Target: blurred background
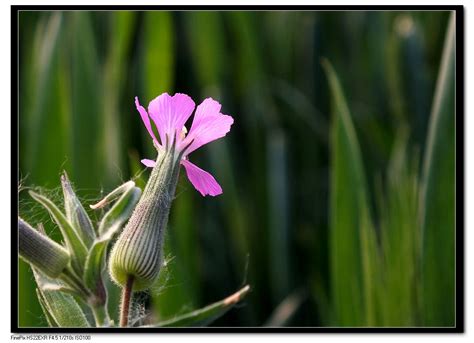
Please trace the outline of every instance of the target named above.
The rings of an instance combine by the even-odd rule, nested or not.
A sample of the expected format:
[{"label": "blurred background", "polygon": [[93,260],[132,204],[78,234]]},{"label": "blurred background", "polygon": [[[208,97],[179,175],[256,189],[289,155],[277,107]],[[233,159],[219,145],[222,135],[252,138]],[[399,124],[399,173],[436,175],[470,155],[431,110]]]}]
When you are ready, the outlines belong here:
[{"label": "blurred background", "polygon": [[[219,100],[223,113],[233,115],[235,122],[228,136],[192,153],[193,162],[212,173],[225,191],[220,197],[201,197],[181,172],[165,244],[168,263],[156,288],[139,296],[159,319],[166,319],[226,297],[247,282],[253,289],[244,302],[215,322],[213,326],[454,326],[454,106],[453,45],[447,35],[450,12],[310,11],[209,12],[205,11],[97,11],[19,12],[20,99],[19,166],[21,188],[39,187],[62,206],[59,175],[65,169],[86,206],[130,178],[143,188],[150,173],[139,162],[141,158],[154,158],[155,150],[133,103],[136,95],[144,106],[159,94],[181,92],[190,95],[198,105],[206,96]],[[33,276],[28,266],[20,260],[19,299],[19,326],[46,326],[37,298]],[[46,213],[24,191],[20,191],[20,215],[33,224],[44,223],[47,233],[59,240],[59,231]],[[118,290],[111,284],[111,305],[115,311]],[[436,82],[445,73],[444,84]],[[441,63],[444,50],[447,62]]]}]

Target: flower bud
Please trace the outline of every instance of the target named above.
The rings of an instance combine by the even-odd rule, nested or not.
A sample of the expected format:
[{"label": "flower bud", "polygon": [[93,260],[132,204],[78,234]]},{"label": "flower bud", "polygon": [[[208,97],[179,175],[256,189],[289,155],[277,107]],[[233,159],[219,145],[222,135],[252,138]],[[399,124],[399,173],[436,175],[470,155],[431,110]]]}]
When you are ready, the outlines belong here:
[{"label": "flower bud", "polygon": [[160,151],[156,164],[151,174],[142,196],[125,228],[112,249],[109,265],[109,269],[112,279],[124,288],[129,277],[133,277],[133,291],[147,289],[156,279],[159,273],[162,261],[162,251],[164,232],[167,224],[171,203],[173,199],[179,172],[179,161],[173,148]]},{"label": "flower bud", "polygon": [[70,260],[70,257],[68,251],[60,245],[45,235],[33,229],[30,225],[20,218],[18,218],[19,238],[19,253],[22,258],[51,278],[57,278],[67,266]]}]

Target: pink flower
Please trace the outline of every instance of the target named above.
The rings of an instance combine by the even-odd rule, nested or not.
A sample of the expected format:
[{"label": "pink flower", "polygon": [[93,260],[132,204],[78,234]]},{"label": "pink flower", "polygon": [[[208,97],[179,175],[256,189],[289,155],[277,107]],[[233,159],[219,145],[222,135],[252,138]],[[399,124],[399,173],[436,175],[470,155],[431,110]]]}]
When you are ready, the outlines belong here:
[{"label": "pink flower", "polygon": [[[177,93],[173,96],[163,93],[149,103],[148,112],[140,104],[137,97],[135,97],[135,104],[148,131],[158,149],[166,149],[172,146],[182,155],[180,162],[185,168],[188,178],[195,188],[204,196],[208,194],[214,196],[221,194],[222,189],[213,176],[192,163],[186,158],[191,152],[208,143],[224,136],[228,133],[233,122],[233,117],[220,113],[221,104],[211,98],[207,98],[197,107],[191,127],[188,134],[184,125],[194,111],[195,103],[188,95]],[[141,162],[148,167],[155,167],[155,161],[144,158]],[[159,134],[159,142],[151,127],[150,116],[155,124]]]}]

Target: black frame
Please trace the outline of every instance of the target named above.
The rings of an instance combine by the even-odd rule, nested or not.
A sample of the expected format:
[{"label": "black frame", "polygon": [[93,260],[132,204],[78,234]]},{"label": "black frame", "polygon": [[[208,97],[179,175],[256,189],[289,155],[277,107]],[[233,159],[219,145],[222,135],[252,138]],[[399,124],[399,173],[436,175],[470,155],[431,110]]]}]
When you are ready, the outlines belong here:
[{"label": "black frame", "polygon": [[[27,333],[84,333],[220,333],[224,332],[235,333],[463,333],[465,324],[464,315],[465,311],[464,300],[464,151],[464,7],[460,5],[420,6],[421,5],[406,6],[286,6],[161,6],[92,6],[88,5],[78,6],[49,6],[11,5],[11,120],[11,197],[12,201],[11,216],[11,332],[20,334]],[[139,11],[153,10],[172,11],[200,11],[205,10],[228,11],[262,11],[273,10],[284,11],[299,10],[350,11],[373,10],[384,11],[388,10],[421,11],[456,11],[456,62],[455,66],[456,80],[456,102],[455,107],[456,119],[456,224],[456,325],[452,327],[294,327],[232,327],[148,328],[76,328],[18,327],[18,244],[17,227],[18,207],[12,204],[18,204],[17,188],[19,177],[18,172],[19,154],[18,150],[19,124],[18,104],[19,98],[18,85],[19,71],[18,58],[19,40],[18,17],[19,11],[38,11],[79,10],[102,11],[132,10]],[[60,335],[45,335],[44,339],[62,339]]]}]

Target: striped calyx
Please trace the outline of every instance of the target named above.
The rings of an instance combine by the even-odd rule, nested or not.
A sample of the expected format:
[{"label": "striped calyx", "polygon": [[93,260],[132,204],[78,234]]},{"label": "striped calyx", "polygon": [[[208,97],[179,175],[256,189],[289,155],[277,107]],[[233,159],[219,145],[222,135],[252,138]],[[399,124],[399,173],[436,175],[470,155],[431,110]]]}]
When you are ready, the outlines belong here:
[{"label": "striped calyx", "polygon": [[146,289],[153,284],[159,273],[162,262],[162,250],[164,234],[168,219],[170,208],[174,195],[178,178],[180,155],[173,147],[169,149],[160,149],[156,163],[142,196],[125,228],[117,240],[112,250],[109,262],[109,271],[112,279],[124,288],[128,277],[133,276],[133,291]]},{"label": "striped calyx", "polygon": [[64,270],[70,262],[70,256],[67,250],[44,234],[39,232],[33,228],[21,218],[18,218],[19,242],[19,255],[27,262],[37,268],[46,275],[52,278],[57,278]]}]

